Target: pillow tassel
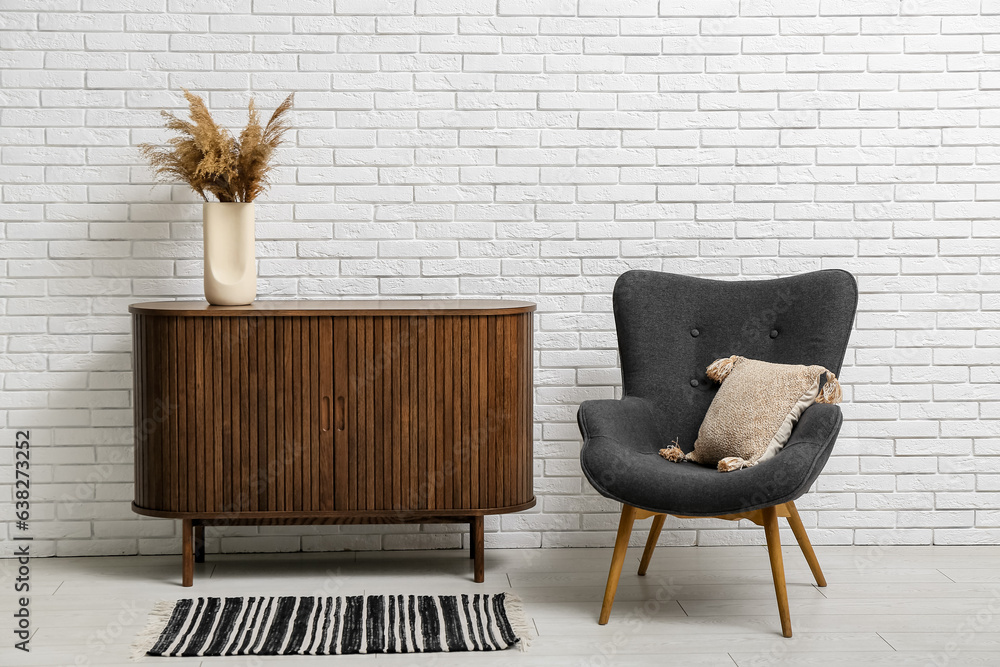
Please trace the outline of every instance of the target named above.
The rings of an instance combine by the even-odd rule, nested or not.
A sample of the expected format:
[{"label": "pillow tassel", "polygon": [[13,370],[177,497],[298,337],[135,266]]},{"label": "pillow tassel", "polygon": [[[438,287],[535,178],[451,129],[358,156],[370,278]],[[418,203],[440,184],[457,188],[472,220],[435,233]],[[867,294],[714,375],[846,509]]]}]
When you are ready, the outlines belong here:
[{"label": "pillow tassel", "polygon": [[668,461],[675,462],[683,462],[685,459],[685,454],[678,446],[672,446],[671,447],[665,448],[659,450],[659,455]]},{"label": "pillow tassel", "polygon": [[826,370],[826,381],[815,402],[818,403],[835,404],[840,402],[842,398],[842,391],[838,378],[831,372]]},{"label": "pillow tassel", "polygon": [[721,458],[717,464],[717,470],[721,472],[730,472],[754,466],[756,462],[751,463],[741,457],[735,456]]},{"label": "pillow tassel", "polygon": [[733,356],[716,360],[706,369],[706,375],[711,379],[718,383],[722,383],[732,370],[735,362],[740,356],[734,355]]},{"label": "pillow tassel", "polygon": [[673,440],[670,447],[659,449],[659,455],[668,461],[675,462],[682,462],[686,460],[686,456],[679,445],[679,437]]}]

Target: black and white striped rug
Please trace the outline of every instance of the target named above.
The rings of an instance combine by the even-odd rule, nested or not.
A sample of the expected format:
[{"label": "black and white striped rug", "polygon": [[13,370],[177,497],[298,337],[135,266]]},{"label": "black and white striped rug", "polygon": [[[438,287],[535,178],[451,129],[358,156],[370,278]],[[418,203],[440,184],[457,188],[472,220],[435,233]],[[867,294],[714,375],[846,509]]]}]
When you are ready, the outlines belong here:
[{"label": "black and white striped rug", "polygon": [[517,644],[523,649],[528,630],[520,601],[509,593],[447,595],[364,595],[337,597],[248,597],[200,598],[156,603],[148,626],[135,641],[135,656],[319,655],[370,653],[407,653],[503,650]]}]

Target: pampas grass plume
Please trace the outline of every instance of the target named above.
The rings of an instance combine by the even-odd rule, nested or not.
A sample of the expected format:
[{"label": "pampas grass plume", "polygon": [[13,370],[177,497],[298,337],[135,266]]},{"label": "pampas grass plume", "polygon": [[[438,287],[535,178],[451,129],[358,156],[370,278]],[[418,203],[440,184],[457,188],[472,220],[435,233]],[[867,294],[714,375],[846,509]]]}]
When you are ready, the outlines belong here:
[{"label": "pampas grass plume", "polygon": [[215,122],[201,97],[185,89],[184,95],[189,105],[190,120],[184,120],[167,111],[161,111],[167,129],[177,133],[163,146],[147,143],[139,144],[140,153],[152,166],[156,179],[161,182],[185,182],[207,202],[211,194],[221,202],[252,202],[267,190],[273,170],[272,157],[290,126],[288,116],[293,104],[294,93],[290,94],[273,113],[265,126],[261,126],[260,117],[252,97],[248,103],[248,124],[237,138]]}]

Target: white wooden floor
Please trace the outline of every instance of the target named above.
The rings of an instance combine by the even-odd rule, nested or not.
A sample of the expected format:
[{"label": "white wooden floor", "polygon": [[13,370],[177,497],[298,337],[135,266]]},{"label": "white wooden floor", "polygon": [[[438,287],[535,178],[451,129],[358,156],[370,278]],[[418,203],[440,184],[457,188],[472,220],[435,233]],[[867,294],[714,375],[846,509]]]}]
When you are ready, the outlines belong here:
[{"label": "white wooden floor", "polygon": [[816,547],[830,585],[823,590],[814,586],[802,556],[794,546],[784,548],[794,639],[782,639],[765,547],[658,548],[647,577],[635,576],[640,551],[630,550],[610,624],[601,628],[596,622],[611,552],[605,549],[487,550],[486,584],[473,584],[468,553],[455,551],[216,556],[197,568],[194,588],[181,588],[178,556],[36,559],[31,562],[33,635],[30,655],[12,649],[11,614],[16,599],[9,578],[0,590],[1,666],[70,665],[101,667],[129,666],[129,646],[153,601],[203,595],[301,595],[422,592],[437,593],[512,590],[522,597],[537,634],[528,653],[509,651],[497,654],[182,659],[149,657],[137,664],[199,667],[373,662],[382,665],[677,665],[681,666],[948,665],[1000,665],[1000,547]]}]

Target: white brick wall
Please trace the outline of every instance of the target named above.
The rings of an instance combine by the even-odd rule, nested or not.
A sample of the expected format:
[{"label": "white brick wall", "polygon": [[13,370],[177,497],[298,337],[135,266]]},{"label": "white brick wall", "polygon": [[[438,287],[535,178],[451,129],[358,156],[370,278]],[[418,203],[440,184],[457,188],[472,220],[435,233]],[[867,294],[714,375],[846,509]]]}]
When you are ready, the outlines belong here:
[{"label": "white brick wall", "polygon": [[[861,282],[860,312],[844,370],[846,424],[826,472],[800,504],[815,543],[1000,544],[1000,288],[1000,110],[1000,2],[984,0],[0,0],[0,315],[0,425],[0,482],[9,501],[15,429],[32,429],[35,551],[60,555],[176,552],[176,525],[131,514],[129,302],[201,295],[200,206],[183,186],[153,185],[134,145],[164,138],[157,110],[181,107],[180,86],[202,92],[227,125],[241,124],[249,89],[265,109],[296,89],[295,142],[279,154],[278,183],[258,206],[260,293],[267,297],[479,295],[530,299],[537,303],[536,511],[489,520],[489,546],[610,545],[617,507],[594,494],[579,472],[575,412],[580,399],[614,397],[620,390],[609,294],[616,275],[632,267],[725,278],[760,278],[833,267],[851,269]],[[455,527],[235,528],[209,546],[231,551],[456,546],[464,539]],[[662,539],[671,545],[761,542],[763,533],[713,521],[671,522]]]}]

